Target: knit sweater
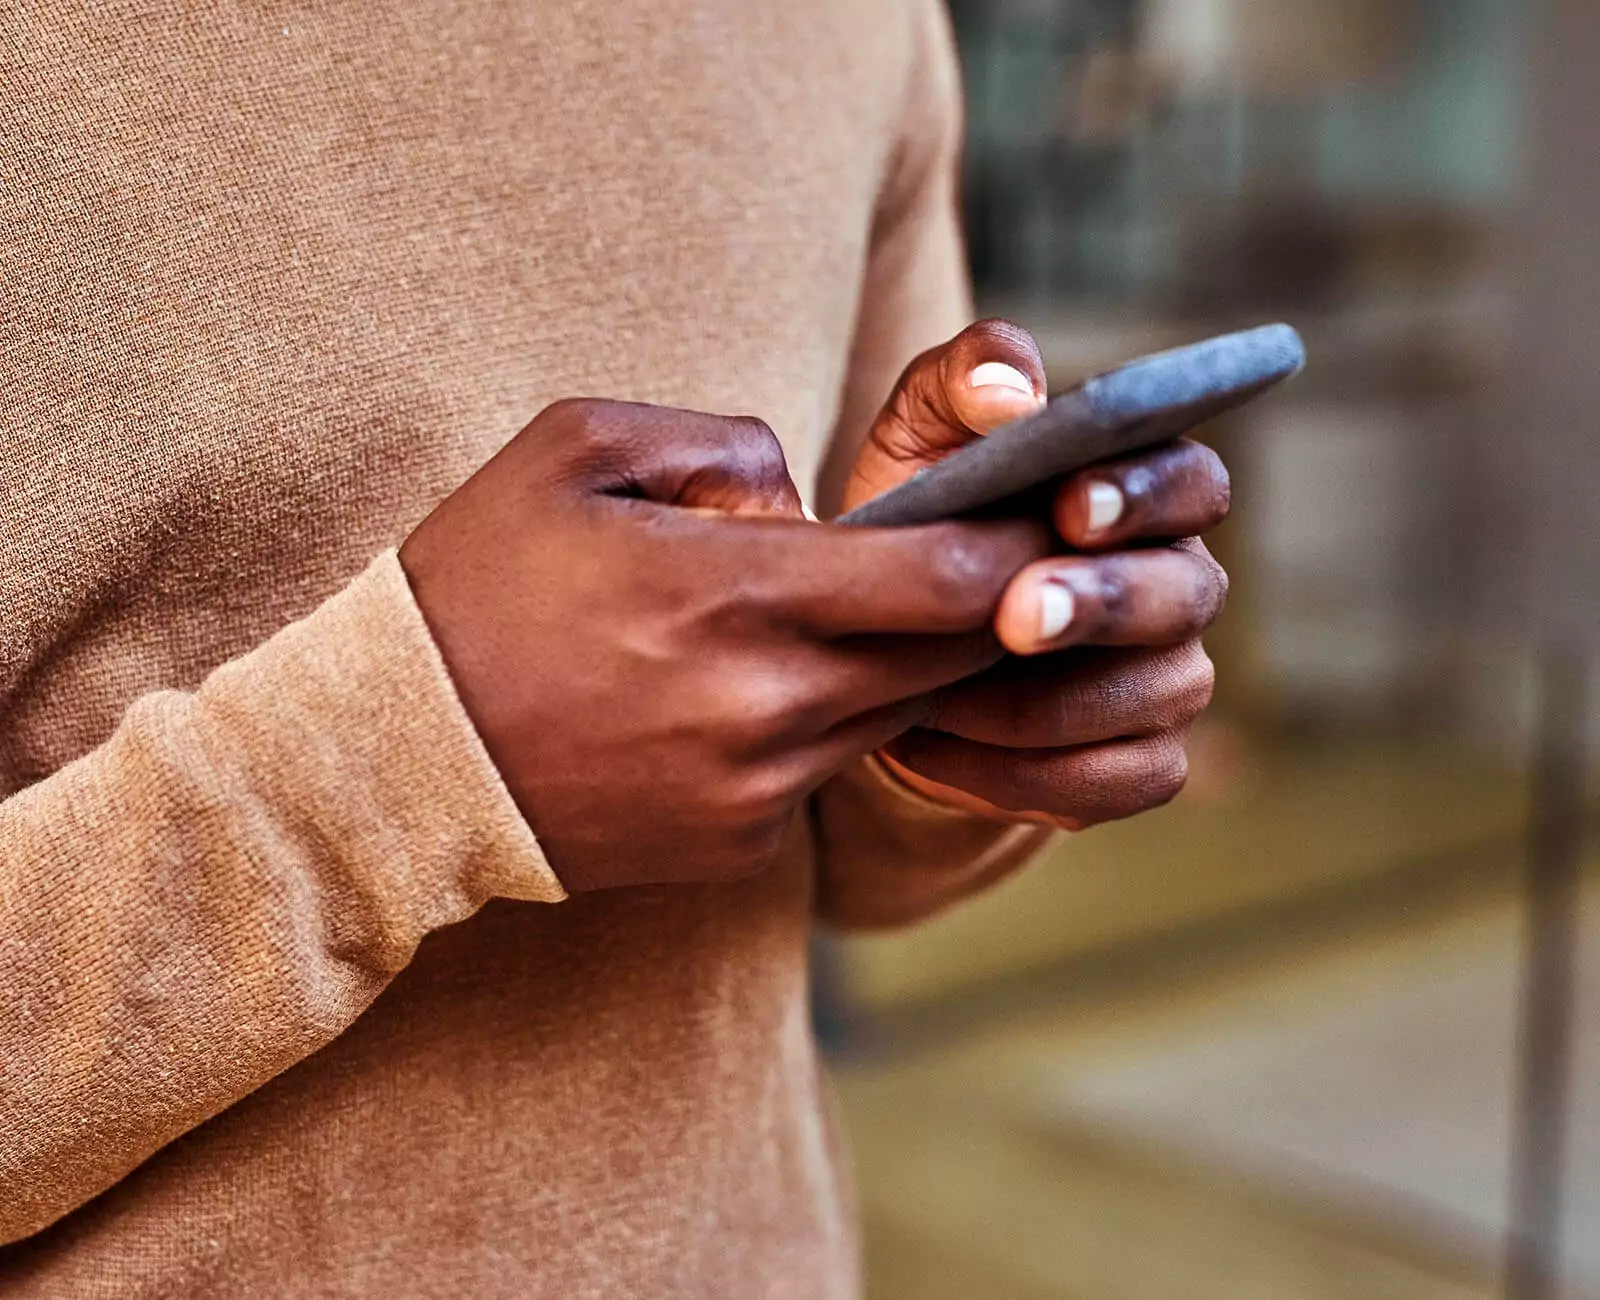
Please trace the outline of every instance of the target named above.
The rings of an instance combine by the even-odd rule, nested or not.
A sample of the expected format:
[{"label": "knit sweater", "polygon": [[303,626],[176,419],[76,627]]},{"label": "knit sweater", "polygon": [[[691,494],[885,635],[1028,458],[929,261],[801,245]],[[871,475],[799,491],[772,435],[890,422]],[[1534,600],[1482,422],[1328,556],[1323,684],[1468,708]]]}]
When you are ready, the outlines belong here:
[{"label": "knit sweater", "polygon": [[905,923],[971,892],[1019,863],[1037,839],[918,801],[865,762],[821,790],[773,870],[733,886],[628,889],[570,898],[507,793],[458,700],[393,553],[410,528],[550,400],[591,395],[766,417],[823,509],[900,367],[967,319],[952,183],[959,126],[949,34],[935,0],[567,0],[563,3],[13,0],[0,10],[0,1287],[5,1296],[842,1297],[858,1287],[848,1188],[807,1021],[805,949],[815,917],[845,926]]}]

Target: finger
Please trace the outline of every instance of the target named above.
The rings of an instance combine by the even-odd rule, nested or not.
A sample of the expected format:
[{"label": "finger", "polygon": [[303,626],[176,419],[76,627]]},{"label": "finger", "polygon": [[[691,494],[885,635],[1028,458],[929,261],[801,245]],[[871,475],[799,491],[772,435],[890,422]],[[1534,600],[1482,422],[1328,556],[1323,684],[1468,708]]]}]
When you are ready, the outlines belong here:
[{"label": "finger", "polygon": [[[978,631],[946,636],[906,635],[862,636],[831,642],[820,648],[826,662],[818,668],[816,679],[823,683],[817,692],[829,726],[888,705],[935,692],[985,672],[1006,657],[1006,652],[986,625]],[[934,708],[931,699],[923,704],[924,713]]]},{"label": "finger", "polygon": [[973,323],[948,342],[917,357],[902,375],[886,407],[881,436],[902,458],[934,459],[1006,423],[1033,413],[1045,402],[1046,384],[1042,355],[1030,332],[1006,320],[986,320]]},{"label": "finger", "polygon": [[945,432],[966,433],[954,445],[959,445],[1036,412],[1047,401],[1047,384],[1042,356],[1036,341],[1025,328],[1003,320],[984,320],[970,326],[941,350],[935,364],[912,368],[903,388],[912,410],[920,408],[941,417]]},{"label": "finger", "polygon": [[1054,510],[1057,528],[1064,541],[1081,550],[1106,550],[1137,540],[1188,537],[1205,533],[1227,518],[1231,497],[1229,474],[1220,457],[1210,448],[1187,439],[1120,460],[1098,465],[1071,476],[1057,491]]},{"label": "finger", "polygon": [[1167,803],[1180,792],[1187,780],[1186,736],[1182,731],[1065,749],[1014,749],[986,745],[918,727],[888,743],[887,751],[898,763],[933,782],[967,792],[1003,811],[1077,828],[1133,816]]},{"label": "finger", "polygon": [[923,695],[892,703],[850,718],[838,724],[802,751],[801,760],[811,775],[811,789],[815,787],[866,756],[879,751],[926,721],[931,707],[929,698]]},{"label": "finger", "polygon": [[932,692],[984,671],[1002,659],[1006,653],[986,627],[979,631],[949,636],[867,636],[800,647],[780,659],[770,659],[772,672],[743,677],[722,691],[719,698],[736,716],[756,720],[759,735],[753,753],[790,750],[860,719],[916,701],[912,717],[925,722],[934,708]]},{"label": "finger", "polygon": [[750,550],[752,596],[779,619],[824,637],[868,633],[955,633],[988,627],[1008,583],[1031,562],[1049,553],[1053,542],[1048,527],[1038,522],[1016,521],[1000,523],[965,523],[901,529],[855,529],[819,525],[767,527],[757,549]]},{"label": "finger", "polygon": [[965,739],[1008,748],[1061,748],[1187,728],[1211,702],[1216,671],[1198,640],[1178,646],[1153,650],[1084,648],[1069,654],[1007,659],[991,670],[940,693],[928,726]]},{"label": "finger", "polygon": [[725,513],[801,516],[802,506],[780,443],[768,425],[752,417],[730,417],[644,405],[593,399],[569,399],[546,409],[535,423],[551,436],[566,440],[560,473],[587,493]]},{"label": "finger", "polygon": [[1024,329],[1007,321],[989,320],[974,323],[950,341],[919,356],[906,369],[869,435],[846,491],[845,508],[850,509],[898,485],[916,472],[983,434],[1036,412],[1046,401],[1047,387],[1042,357],[1035,339]]},{"label": "finger", "polygon": [[1035,562],[1008,585],[996,617],[996,632],[1005,646],[1019,655],[1037,654],[1071,645],[1162,646],[1196,639],[1222,610],[1228,589],[1225,572],[1198,541],[1191,540],[1174,546],[1100,556],[1066,556]]}]

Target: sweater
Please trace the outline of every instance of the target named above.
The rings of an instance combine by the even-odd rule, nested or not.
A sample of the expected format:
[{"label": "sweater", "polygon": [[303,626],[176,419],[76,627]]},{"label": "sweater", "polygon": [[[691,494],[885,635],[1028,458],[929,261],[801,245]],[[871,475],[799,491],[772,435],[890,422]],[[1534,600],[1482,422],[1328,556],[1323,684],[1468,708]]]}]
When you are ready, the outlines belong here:
[{"label": "sweater", "polygon": [[554,398],[590,395],[765,417],[780,434],[795,478],[826,512],[869,422],[907,360],[965,324],[969,310],[953,198],[960,118],[950,34],[935,0],[565,0],[564,4],[300,0],[14,0],[0,9],[0,1292],[9,1297],[851,1297],[859,1284],[848,1180],[808,1022],[806,952],[814,922],[871,927],[911,922],[1011,871],[1039,839],[919,801],[866,761],[820,790],[771,871],[737,884],[568,896],[472,730],[393,550],[426,513]]}]

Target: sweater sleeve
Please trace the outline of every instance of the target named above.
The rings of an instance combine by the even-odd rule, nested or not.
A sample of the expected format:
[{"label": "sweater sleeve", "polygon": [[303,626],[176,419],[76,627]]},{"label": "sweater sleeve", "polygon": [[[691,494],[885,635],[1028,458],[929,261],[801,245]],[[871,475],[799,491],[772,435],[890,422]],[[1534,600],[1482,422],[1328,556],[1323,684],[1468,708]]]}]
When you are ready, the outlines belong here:
[{"label": "sweater sleeve", "polygon": [[[973,317],[957,208],[959,161],[963,127],[958,64],[942,0],[909,0],[913,28],[902,131],[882,186],[839,419],[824,463],[818,498],[826,515],[836,511],[852,464],[870,426],[903,369],[916,355],[959,332]],[[822,919],[844,927],[897,925],[915,921],[997,880],[1033,855],[1049,836],[1033,828],[1007,826],[955,812],[913,793],[871,759],[826,785],[815,798],[814,815],[820,851],[818,898]]]},{"label": "sweater sleeve", "polygon": [[313,614],[212,675],[195,694],[157,693],[138,700],[103,747],[0,804],[0,1245],[35,1233],[116,1181],[151,1154],[326,1044],[363,1012],[433,929],[467,918],[492,896],[556,902],[564,893],[482,747],[391,551]]}]

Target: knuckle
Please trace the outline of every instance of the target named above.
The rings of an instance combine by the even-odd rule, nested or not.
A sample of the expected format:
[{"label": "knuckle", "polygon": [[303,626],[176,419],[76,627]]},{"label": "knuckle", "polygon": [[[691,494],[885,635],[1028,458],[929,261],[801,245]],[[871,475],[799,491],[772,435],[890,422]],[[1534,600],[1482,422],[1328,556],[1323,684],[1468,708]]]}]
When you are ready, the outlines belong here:
[{"label": "knuckle", "polygon": [[1186,707],[1185,711],[1191,718],[1200,714],[1210,705],[1214,695],[1217,675],[1214,662],[1199,642],[1195,642],[1187,649],[1186,658],[1184,695]]},{"label": "knuckle", "polygon": [[537,418],[538,422],[547,423],[559,426],[566,434],[587,438],[595,438],[604,428],[603,410],[609,404],[601,399],[581,397],[570,397],[557,400],[543,410]]},{"label": "knuckle", "polygon": [[1007,576],[995,555],[956,530],[946,529],[939,532],[930,542],[925,552],[926,571],[924,577],[929,592],[936,603],[954,610],[979,612],[997,600]]},{"label": "knuckle", "polygon": [[533,426],[547,436],[553,451],[568,473],[591,474],[606,470],[622,479],[627,478],[627,468],[636,461],[638,450],[633,427],[622,404],[600,398],[568,397],[554,402],[537,417]]},{"label": "knuckle", "polygon": [[1183,630],[1188,637],[1196,637],[1213,623],[1223,610],[1228,596],[1230,580],[1226,570],[1203,547],[1191,552],[1191,588]]},{"label": "knuckle", "polygon": [[628,496],[639,495],[635,473],[640,454],[624,404],[600,398],[566,396],[543,409],[515,441],[545,459],[538,470],[542,482],[551,489],[586,495],[598,491]]},{"label": "knuckle", "polygon": [[1158,668],[1155,707],[1147,712],[1153,725],[1163,730],[1188,726],[1208,707],[1214,694],[1216,674],[1213,662],[1199,641],[1192,641],[1172,652]]},{"label": "knuckle", "polygon": [[1212,487],[1211,516],[1218,523],[1227,518],[1231,510],[1233,489],[1231,475],[1226,465],[1218,454],[1207,446],[1205,451]]},{"label": "knuckle", "polygon": [[754,679],[743,682],[728,692],[727,705],[733,730],[755,736],[766,736],[783,730],[789,715],[791,704],[788,693],[780,684],[768,679]]},{"label": "knuckle", "polygon": [[768,477],[778,474],[787,476],[787,462],[780,442],[774,431],[765,421],[753,416],[740,416],[729,419],[729,445],[739,463],[755,473]]},{"label": "knuckle", "polygon": [[1099,729],[1103,724],[1115,725],[1125,719],[1135,717],[1144,701],[1144,683],[1137,674],[1118,671],[1098,676],[1084,682],[1071,685],[1058,696],[1059,723],[1064,734],[1074,734]]},{"label": "knuckle", "polygon": [[1229,513],[1232,492],[1229,471],[1219,454],[1208,445],[1185,438],[1175,445],[1170,464],[1171,478],[1164,486],[1174,492],[1179,511],[1193,529],[1206,530],[1222,522]]},{"label": "knuckle", "polygon": [[742,570],[725,575],[717,584],[684,594],[680,599],[680,608],[693,609],[692,619],[713,632],[731,638],[747,638],[768,625],[769,612],[775,603],[769,578],[750,570]]},{"label": "knuckle", "polygon": [[1187,751],[1179,740],[1172,738],[1163,740],[1151,746],[1148,758],[1148,769],[1143,779],[1144,808],[1154,808],[1166,805],[1176,798],[1186,786],[1189,774],[1189,765]]},{"label": "knuckle", "polygon": [[726,705],[731,730],[748,738],[754,744],[811,733],[818,706],[808,695],[791,682],[775,675],[757,677],[748,677],[727,692]]},{"label": "knuckle", "polygon": [[1220,612],[1228,597],[1231,586],[1231,578],[1225,567],[1206,550],[1205,557],[1214,587],[1216,607],[1213,614]]},{"label": "knuckle", "polygon": [[765,421],[755,417],[740,417],[735,421],[733,438],[735,471],[742,480],[758,488],[770,497],[779,498],[798,494],[793,487],[785,452],[776,434]]}]

